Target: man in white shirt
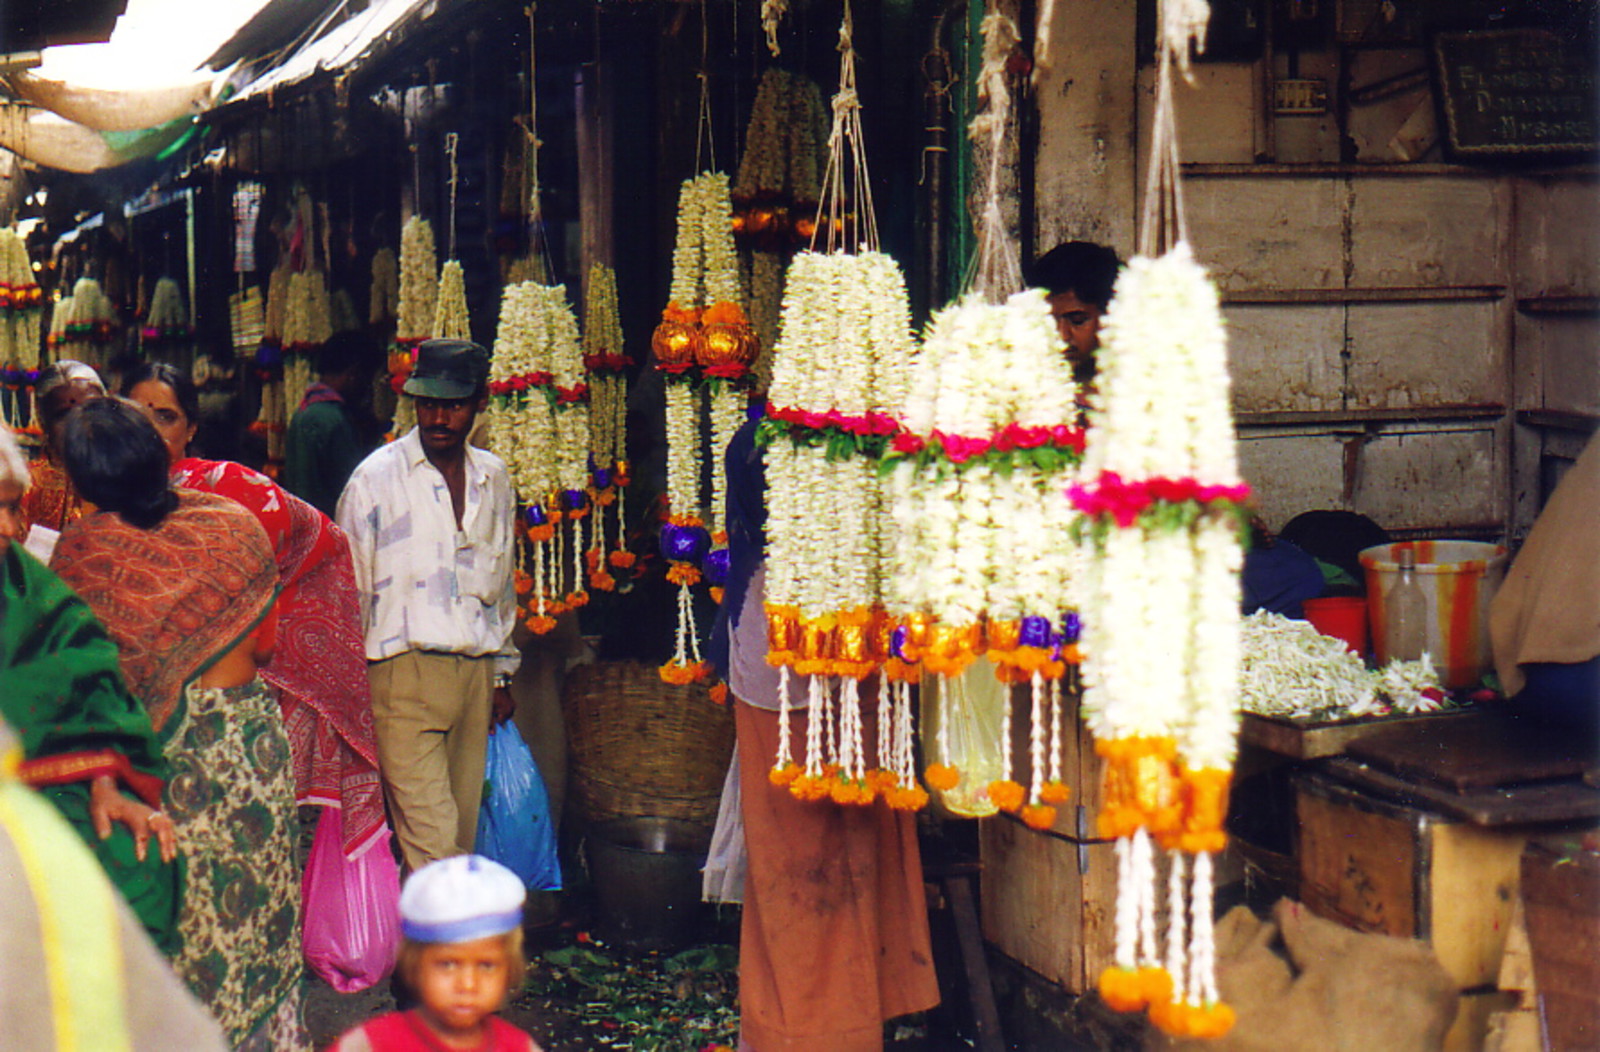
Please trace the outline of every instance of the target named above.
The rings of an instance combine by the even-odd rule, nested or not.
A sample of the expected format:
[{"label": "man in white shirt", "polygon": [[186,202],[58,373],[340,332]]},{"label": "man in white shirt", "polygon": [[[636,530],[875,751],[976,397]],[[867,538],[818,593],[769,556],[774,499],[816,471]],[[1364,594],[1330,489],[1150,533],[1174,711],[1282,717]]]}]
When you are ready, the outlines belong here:
[{"label": "man in white shirt", "polygon": [[488,353],[480,346],[463,340],[429,340],[419,346],[416,366],[403,389],[416,398],[417,427],[359,464],[338,501],[337,520],[349,536],[361,600],[380,765],[406,868],[412,872],[432,860],[473,851],[491,719],[503,723],[515,709],[508,687],[520,659],[511,639],[516,617],[513,537],[515,506],[506,466],[494,455],[469,445],[466,439],[487,399]]}]

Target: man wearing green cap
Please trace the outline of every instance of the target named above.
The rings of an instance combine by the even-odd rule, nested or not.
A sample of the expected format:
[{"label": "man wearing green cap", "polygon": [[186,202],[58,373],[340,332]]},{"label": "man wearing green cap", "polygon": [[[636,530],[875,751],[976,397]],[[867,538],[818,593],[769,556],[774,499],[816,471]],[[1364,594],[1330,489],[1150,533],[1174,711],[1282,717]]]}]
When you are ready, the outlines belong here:
[{"label": "man wearing green cap", "polygon": [[487,400],[488,354],[480,345],[462,340],[429,340],[419,345],[416,365],[403,390],[416,398],[417,427],[359,464],[339,500],[336,519],[349,535],[362,604],[380,767],[407,870],[413,871],[433,860],[473,851],[490,722],[507,720],[515,707],[507,687],[520,659],[510,639],[515,621],[513,534],[514,500],[506,467],[497,456],[469,445],[466,440]]}]

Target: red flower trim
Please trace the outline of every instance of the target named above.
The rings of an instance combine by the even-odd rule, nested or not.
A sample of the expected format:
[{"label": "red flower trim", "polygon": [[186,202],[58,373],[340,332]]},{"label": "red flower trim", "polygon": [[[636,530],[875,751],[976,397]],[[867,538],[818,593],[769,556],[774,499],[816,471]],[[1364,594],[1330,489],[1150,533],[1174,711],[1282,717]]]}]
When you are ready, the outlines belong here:
[{"label": "red flower trim", "polygon": [[604,372],[608,371],[621,372],[633,363],[631,358],[622,354],[603,354],[587,354],[583,356],[583,364],[585,368],[593,372]]},{"label": "red flower trim", "polygon": [[1130,527],[1145,509],[1156,503],[1175,504],[1193,501],[1203,505],[1218,502],[1226,502],[1237,505],[1245,503],[1250,495],[1250,487],[1244,483],[1233,486],[1203,484],[1192,478],[1171,478],[1159,477],[1127,482],[1114,472],[1104,472],[1088,486],[1074,485],[1068,489],[1067,495],[1079,511],[1089,517],[1112,516],[1120,527]]},{"label": "red flower trim", "polygon": [[749,371],[745,364],[734,362],[728,362],[706,367],[704,371],[706,376],[737,381],[747,375]]},{"label": "red flower trim", "polygon": [[818,430],[831,427],[854,435],[865,436],[891,436],[900,431],[900,423],[891,416],[870,412],[859,416],[844,414],[832,409],[822,413],[783,407],[768,402],[765,416],[779,422]]},{"label": "red flower trim", "polygon": [[1083,429],[1064,425],[1027,427],[1013,422],[998,429],[988,437],[972,437],[946,434],[936,430],[928,439],[906,431],[894,436],[891,449],[899,454],[916,455],[932,444],[952,462],[959,464],[991,452],[1007,452],[1051,446],[1080,455],[1084,449],[1085,437]]},{"label": "red flower trim", "polygon": [[488,386],[490,394],[499,395],[525,391],[536,388],[552,386],[554,382],[553,374],[547,371],[538,371],[499,381],[491,381]]}]

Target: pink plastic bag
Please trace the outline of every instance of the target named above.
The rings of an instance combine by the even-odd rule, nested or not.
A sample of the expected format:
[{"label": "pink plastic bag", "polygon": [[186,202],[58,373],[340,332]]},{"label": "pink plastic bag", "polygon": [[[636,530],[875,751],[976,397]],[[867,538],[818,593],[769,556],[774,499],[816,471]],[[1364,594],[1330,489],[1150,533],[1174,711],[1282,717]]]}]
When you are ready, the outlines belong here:
[{"label": "pink plastic bag", "polygon": [[337,808],[324,808],[316,830],[302,888],[303,954],[309,967],[339,992],[348,993],[368,988],[386,977],[393,967],[400,939],[398,870],[390,848],[391,833],[386,827],[374,843],[356,860],[347,861],[342,850],[342,814]]}]

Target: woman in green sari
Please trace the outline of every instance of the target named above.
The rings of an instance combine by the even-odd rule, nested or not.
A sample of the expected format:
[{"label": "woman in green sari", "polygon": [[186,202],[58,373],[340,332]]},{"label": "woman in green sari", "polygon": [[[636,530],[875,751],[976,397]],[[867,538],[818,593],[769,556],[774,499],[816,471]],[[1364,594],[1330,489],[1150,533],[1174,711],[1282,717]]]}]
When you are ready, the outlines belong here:
[{"label": "woman in green sari", "polygon": [[58,542],[51,564],[95,612],[117,645],[128,688],[142,702],[173,771],[162,800],[184,846],[189,878],[178,922],[181,945],[173,966],[214,1014],[237,1049],[292,1050],[307,1047],[300,1015],[299,875],[294,854],[298,831],[290,750],[278,706],[257,673],[272,651],[277,570],[271,546],[256,519],[232,500],[169,486],[166,449],[151,422],[129,402],[105,398],[76,409],[63,424],[62,451],[73,486],[99,510],[67,526]]},{"label": "woman in green sari", "polygon": [[20,508],[30,475],[10,431],[0,426],[0,651],[0,713],[18,731],[25,758],[18,773],[55,804],[90,848],[158,946],[167,952],[176,948],[176,919],[182,881],[173,823],[158,810],[168,769],[144,707],[125,690],[116,646],[84,602],[22,547],[29,528]]}]

